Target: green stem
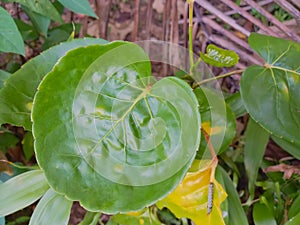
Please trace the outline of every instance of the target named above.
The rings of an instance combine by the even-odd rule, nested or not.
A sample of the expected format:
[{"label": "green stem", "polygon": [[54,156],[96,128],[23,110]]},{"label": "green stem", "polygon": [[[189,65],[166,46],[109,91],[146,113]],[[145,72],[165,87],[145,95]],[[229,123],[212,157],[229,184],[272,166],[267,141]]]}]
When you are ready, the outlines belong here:
[{"label": "green stem", "polygon": [[224,74],[220,75],[216,77],[209,78],[196,83],[193,85],[193,89],[205,83],[216,80],[222,78],[229,76],[231,76],[233,74],[240,73],[244,72],[244,69],[240,69],[240,70],[231,71],[231,72]]},{"label": "green stem", "polygon": [[193,53],[193,22],[193,10],[194,2],[195,1],[191,0],[188,2],[189,6],[189,50],[190,66],[190,74],[192,77],[193,73],[194,64]]}]

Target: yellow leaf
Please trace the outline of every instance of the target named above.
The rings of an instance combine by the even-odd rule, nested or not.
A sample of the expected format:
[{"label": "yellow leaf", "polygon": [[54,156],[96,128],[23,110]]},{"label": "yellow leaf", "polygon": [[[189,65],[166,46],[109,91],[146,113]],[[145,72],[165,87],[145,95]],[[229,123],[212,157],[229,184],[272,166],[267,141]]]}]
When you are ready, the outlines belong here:
[{"label": "yellow leaf", "polygon": [[[210,214],[207,213],[208,196],[208,192],[212,167],[211,164],[200,169],[198,165],[203,165],[203,161],[196,160],[192,167],[193,171],[188,172],[186,176],[180,185],[170,194],[165,198],[161,200],[156,204],[159,209],[166,207],[172,211],[176,217],[181,218],[189,218],[194,221],[195,225],[225,225],[222,216],[222,212],[220,208],[220,204],[224,201],[227,195],[220,184],[215,180],[213,181],[214,185],[213,196],[213,206],[212,210]],[[199,169],[195,171],[196,166]],[[204,165],[208,165],[205,162]]]}]

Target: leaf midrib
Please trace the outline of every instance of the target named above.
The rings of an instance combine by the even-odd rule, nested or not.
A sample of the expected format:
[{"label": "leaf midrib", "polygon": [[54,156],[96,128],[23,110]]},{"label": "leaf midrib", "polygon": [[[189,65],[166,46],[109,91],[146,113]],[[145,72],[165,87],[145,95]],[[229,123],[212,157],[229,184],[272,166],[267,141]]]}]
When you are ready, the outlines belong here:
[{"label": "leaf midrib", "polygon": [[147,88],[147,86],[143,91],[136,99],[128,109],[122,116],[122,117],[115,122],[115,123],[97,143],[93,148],[88,154],[90,154],[94,153],[97,148],[108,135],[115,129],[117,125],[125,119],[125,118],[132,110],[139,101],[145,98],[148,93],[150,92],[151,88]]}]

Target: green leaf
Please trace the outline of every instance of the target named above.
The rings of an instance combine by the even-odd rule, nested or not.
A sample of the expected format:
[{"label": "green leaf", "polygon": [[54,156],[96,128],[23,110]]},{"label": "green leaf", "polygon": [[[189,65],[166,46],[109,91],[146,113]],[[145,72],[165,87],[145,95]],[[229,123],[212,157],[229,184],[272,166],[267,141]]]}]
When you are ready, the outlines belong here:
[{"label": "green leaf", "polygon": [[15,22],[21,34],[24,41],[31,41],[36,39],[40,37],[39,36],[38,34],[32,26],[26,23],[21,20],[17,19],[14,19]]},{"label": "green leaf", "polygon": [[259,203],[255,203],[254,205],[253,212],[253,217],[255,225],[277,225],[276,221],[274,217],[270,211],[269,211],[268,207],[263,204]]},{"label": "green leaf", "polygon": [[33,137],[31,132],[26,132],[22,141],[23,153],[24,151],[25,158],[26,160],[30,160],[31,158],[34,154],[34,150],[33,141],[34,143]]},{"label": "green leaf", "polygon": [[0,194],[1,192],[0,199],[0,216],[5,216],[15,212],[31,204],[40,198],[49,188],[48,184],[45,178],[43,171],[39,170],[33,170],[35,171],[30,171],[17,176],[9,180],[4,183],[0,184]]},{"label": "green leaf", "polygon": [[266,62],[265,66],[250,66],[243,74],[241,80],[241,93],[246,109],[254,120],[271,133],[292,143],[296,143],[300,147],[299,133],[300,127],[300,90],[300,68],[299,64],[300,50],[300,44],[295,42],[285,40],[253,33],[249,38],[249,45],[264,58]]},{"label": "green leaf", "polygon": [[6,132],[2,133],[0,133],[0,150],[4,153],[6,153],[7,149],[11,147],[15,147],[16,145],[19,141],[19,140],[14,134]]},{"label": "green leaf", "polygon": [[200,116],[197,110],[198,103],[191,89],[185,82],[173,77],[164,78],[157,82],[150,76],[151,70],[151,65],[143,50],[135,44],[124,42],[115,42],[105,45],[95,45],[70,51],[43,80],[35,97],[32,115],[36,154],[39,164],[44,170],[50,184],[57,192],[65,194],[69,199],[79,200],[84,207],[90,211],[100,211],[108,213],[135,211],[152,204],[169,193],[183,178],[194,158],[200,139]]},{"label": "green leaf", "polygon": [[110,217],[109,223],[107,225],[111,224],[112,225],[124,224],[136,225],[163,225],[158,219],[156,215],[151,214],[147,211],[143,212],[139,212],[135,213],[136,212],[125,214],[118,214]]},{"label": "green leaf", "polygon": [[40,34],[45,37],[47,36],[49,26],[51,21],[49,17],[45,16],[42,15],[33,11],[29,8],[25,6],[22,6],[22,8],[26,13],[29,17],[36,31]]},{"label": "green leaf", "polygon": [[79,24],[67,23],[69,24],[64,24],[60,26],[55,27],[52,29],[48,31],[48,35],[42,47],[44,51],[46,49],[47,49],[52,46],[59,44],[61,42],[67,41],[68,39],[72,33],[74,28],[75,28],[75,34],[78,34],[81,28],[81,25]]},{"label": "green leaf", "polygon": [[15,25],[14,21],[11,16],[4,8],[0,7],[0,22],[1,20],[0,27],[0,51],[5,52],[10,52],[20,54],[24,56],[25,54],[25,49],[22,37],[20,33],[17,28],[16,23]]},{"label": "green leaf", "polygon": [[19,126],[23,126],[27,130],[31,130],[32,123],[30,119],[30,115],[34,96],[40,82],[43,78],[53,67],[58,60],[70,50],[81,46],[85,46],[91,44],[100,44],[107,43],[107,41],[100,39],[78,39],[70,42],[63,43],[48,50],[42,53],[38,56],[29,61],[7,79],[5,85],[0,91],[0,124],[8,123]]},{"label": "green leaf", "polygon": [[293,201],[288,212],[288,218],[290,219],[296,216],[300,211],[300,195],[298,195]]},{"label": "green leaf", "polygon": [[96,18],[98,18],[96,14],[93,11],[88,0],[79,0],[81,1],[75,0],[57,0],[67,8],[77,13],[83,14]]},{"label": "green leaf", "polygon": [[231,67],[238,63],[239,57],[234,51],[230,50],[226,50],[218,47],[212,44],[209,44],[206,49],[206,54],[204,54],[201,52],[200,51],[200,56],[201,58],[204,62],[213,66],[220,67]]},{"label": "green leaf", "polygon": [[[224,188],[228,196],[225,200],[221,207],[223,208],[224,219],[228,225],[248,225],[248,221],[246,215],[244,211],[238,194],[234,185],[232,181],[227,173],[222,167],[218,166],[216,172],[216,178]],[[224,206],[226,207],[224,209],[223,206]]]},{"label": "green leaf", "polygon": [[77,225],[97,225],[100,217],[101,216],[101,212],[91,212],[87,211],[84,217],[84,219]]},{"label": "green leaf", "polygon": [[277,137],[273,135],[272,136],[272,140],[277,144],[283,149],[287,152],[293,156],[298,159],[300,159],[300,150],[299,152],[300,147],[300,143],[297,142],[296,144],[294,141],[294,143],[287,141],[281,138]]},{"label": "green leaf", "polygon": [[15,2],[27,7],[31,10],[42,15],[47,17],[55,21],[63,23],[61,16],[56,9],[49,0],[29,0],[31,1],[25,0],[3,0],[3,2]]},{"label": "green leaf", "polygon": [[246,114],[247,114],[247,112],[246,110],[239,91],[235,93],[226,98],[226,102],[230,107],[235,115],[236,118],[243,116]]},{"label": "green leaf", "polygon": [[5,71],[0,69],[0,89],[4,86],[4,82],[8,79],[11,74]]},{"label": "green leaf", "polygon": [[49,189],[41,199],[37,205],[32,215],[30,220],[29,225],[67,225],[68,223],[72,205],[73,202],[67,199],[63,196],[55,192],[51,189]]},{"label": "green leaf", "polygon": [[269,140],[269,133],[258,124],[250,118],[249,119],[245,133],[244,161],[246,170],[246,171],[248,178],[248,184],[250,195],[252,199],[254,198],[255,186],[256,178],[257,180],[258,171],[262,163],[262,161],[265,151],[267,145]]},{"label": "green leaf", "polygon": [[[216,153],[219,154],[226,150],[231,143],[235,135],[236,131],[236,124],[235,117],[232,111],[225,101],[222,95],[216,91],[205,87],[197,88],[194,91],[200,106],[199,108],[201,116],[202,124],[202,129],[210,136],[210,140],[213,146]],[[201,144],[197,153],[197,159],[202,157],[206,158],[210,158],[210,152],[206,142],[204,136],[202,136]]]},{"label": "green leaf", "polygon": [[286,224],[285,222],[285,225],[299,225],[300,223],[300,211],[296,216],[288,220]]}]

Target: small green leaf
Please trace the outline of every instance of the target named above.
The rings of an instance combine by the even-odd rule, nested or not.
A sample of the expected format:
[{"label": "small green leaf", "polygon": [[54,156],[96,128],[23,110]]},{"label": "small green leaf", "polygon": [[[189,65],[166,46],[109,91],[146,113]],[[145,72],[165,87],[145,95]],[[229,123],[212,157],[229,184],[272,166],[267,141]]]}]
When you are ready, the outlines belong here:
[{"label": "small green leaf", "polygon": [[0,133],[0,151],[3,151],[1,152],[6,153],[7,149],[11,147],[15,147],[16,145],[19,141],[19,140],[13,133],[3,132],[5,133]]},{"label": "small green leaf", "polygon": [[33,170],[35,171],[30,171],[22,174],[10,179],[4,183],[0,184],[0,203],[1,201],[0,208],[0,216],[5,216],[15,212],[31,204],[40,198],[49,188],[48,184],[44,175],[43,171],[39,170]]},{"label": "small green leaf", "polygon": [[55,192],[51,189],[49,189],[41,199],[37,205],[32,215],[30,220],[29,225],[67,225],[68,223],[72,205],[73,202],[67,199],[63,196]]},{"label": "small green leaf", "polygon": [[237,92],[233,94],[226,98],[226,102],[230,107],[234,113],[236,118],[243,116],[246,114],[247,114],[247,112],[244,105],[243,101],[241,97],[240,92]]},{"label": "small green leaf", "polygon": [[24,45],[22,37],[14,21],[11,16],[5,9],[0,6],[0,22],[1,20],[0,27],[0,51],[5,52],[11,52],[23,55],[24,56],[25,54]]},{"label": "small green leaf", "polygon": [[269,211],[268,207],[263,204],[259,203],[255,203],[254,205],[253,212],[253,217],[255,225],[277,225],[276,221],[274,217],[270,211]]},{"label": "small green leaf", "polygon": [[299,64],[300,50],[300,44],[295,42],[285,40],[273,37],[252,33],[249,38],[249,43],[252,48],[264,58],[266,62],[265,66],[250,66],[243,74],[241,78],[241,95],[247,110],[253,119],[272,134],[278,137],[286,140],[291,143],[296,143],[297,146],[300,146],[299,132],[300,130],[300,81],[300,68]]},{"label": "small green leaf", "polygon": [[53,46],[65,41],[69,41],[68,39],[74,30],[75,34],[78,34],[81,28],[81,24],[68,23],[55,27],[48,31],[48,35],[42,47],[43,50],[47,49]]},{"label": "small green leaf", "polygon": [[71,49],[92,44],[103,44],[108,42],[104,40],[88,38],[89,39],[79,39],[69,42],[63,43],[48,50],[42,53],[38,56],[29,61],[7,79],[4,86],[0,91],[0,124],[8,123],[19,126],[23,126],[27,130],[31,130],[32,123],[30,117],[31,110],[35,93],[40,82],[43,78],[53,67],[57,61]]},{"label": "small green leaf", "polygon": [[34,149],[33,142],[34,142],[33,138],[32,133],[28,131],[29,132],[26,132],[22,141],[23,150],[25,157],[26,160],[30,160],[31,158],[34,154]]},{"label": "small green leaf", "polygon": [[31,41],[36,39],[40,36],[38,34],[32,26],[26,23],[21,20],[17,19],[14,19],[15,22],[21,34],[24,41]]},{"label": "small green leaf", "polygon": [[40,84],[34,100],[32,115],[36,155],[39,164],[43,169],[52,188],[59,193],[65,194],[69,199],[76,199],[89,211],[100,211],[108,213],[135,211],[152,204],[166,195],[177,186],[183,178],[194,158],[200,141],[200,119],[197,100],[189,86],[183,81],[174,77],[165,78],[156,82],[151,75],[151,65],[148,57],[140,47],[132,43],[124,42],[114,42],[106,45],[94,45],[78,48],[67,53],[44,79]]},{"label": "small green leaf", "polygon": [[[228,196],[225,200],[221,207],[223,209],[224,219],[226,222],[226,224],[233,225],[248,225],[248,221],[246,215],[244,211],[238,194],[234,185],[232,181],[227,173],[222,167],[218,166],[216,172],[216,178],[224,188]],[[222,207],[225,206],[225,208]]]},{"label": "small green leaf", "polygon": [[250,118],[248,122],[247,127],[245,133],[245,144],[244,153],[245,155],[244,160],[246,171],[248,178],[248,184],[250,195],[254,199],[255,184],[257,177],[259,168],[260,168],[266,147],[269,140],[269,136],[271,135],[258,124]]},{"label": "small green leaf", "polygon": [[77,13],[83,14],[96,18],[98,18],[96,14],[93,11],[88,0],[79,0],[81,1],[75,0],[57,0],[67,8]]},{"label": "small green leaf", "polygon": [[206,49],[206,54],[204,54],[201,52],[200,51],[200,56],[203,61],[213,66],[220,67],[231,67],[238,63],[239,57],[234,51],[230,50],[226,50],[218,47],[212,44],[209,44]]},{"label": "small green leaf", "polygon": [[61,16],[56,9],[49,0],[34,0],[36,1],[30,0],[31,1],[25,0],[2,0],[5,2],[15,2],[27,7],[31,10],[42,15],[47,17],[55,21],[63,23]]},{"label": "small green leaf", "polygon": [[8,79],[11,74],[5,71],[0,69],[0,89],[4,86],[4,82]]},{"label": "small green leaf", "polygon": [[101,217],[101,212],[93,212],[87,211],[84,217],[84,219],[77,225],[97,225],[99,221],[100,215]]},{"label": "small green leaf", "polygon": [[40,34],[45,37],[47,36],[48,29],[51,21],[49,17],[42,15],[33,11],[29,8],[25,6],[22,6],[22,8],[26,13],[29,17],[33,25],[35,30]]}]

